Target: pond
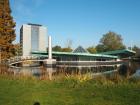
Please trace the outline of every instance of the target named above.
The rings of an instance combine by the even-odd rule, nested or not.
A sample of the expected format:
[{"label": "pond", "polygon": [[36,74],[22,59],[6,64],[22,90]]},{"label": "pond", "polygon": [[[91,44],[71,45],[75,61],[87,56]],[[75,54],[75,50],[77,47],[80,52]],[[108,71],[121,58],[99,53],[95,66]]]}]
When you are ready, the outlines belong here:
[{"label": "pond", "polygon": [[140,69],[136,70],[136,72],[130,77],[135,78],[140,78]]},{"label": "pond", "polygon": [[94,67],[90,68],[86,67],[81,69],[82,68],[55,68],[49,69],[51,68],[46,68],[40,65],[41,66],[37,65],[35,68],[35,66],[31,67],[26,67],[28,66],[24,67],[10,68],[9,69],[10,72],[11,70],[14,75],[29,75],[33,76],[32,75],[36,77],[39,77],[43,75],[49,75],[50,71],[53,74],[57,74],[62,73],[66,74],[79,73],[79,72],[82,73],[88,73],[86,72],[90,73],[89,72],[95,75],[107,74],[111,74],[118,71],[119,73],[119,74],[123,75],[127,74],[128,70],[129,71],[129,75],[132,75],[132,77],[136,76],[140,76],[140,63],[138,62],[130,62],[129,68],[127,65],[123,65],[112,67]]}]

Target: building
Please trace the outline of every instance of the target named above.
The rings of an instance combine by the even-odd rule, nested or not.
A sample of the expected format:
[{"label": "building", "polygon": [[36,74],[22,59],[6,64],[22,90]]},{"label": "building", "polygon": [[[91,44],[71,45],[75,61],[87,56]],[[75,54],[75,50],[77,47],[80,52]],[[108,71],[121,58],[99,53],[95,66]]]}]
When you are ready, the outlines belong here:
[{"label": "building", "polygon": [[135,55],[137,53],[135,51],[127,49],[123,49],[121,50],[109,51],[100,53],[100,54],[109,55],[117,56],[121,59],[129,58],[130,57]]},{"label": "building", "polygon": [[31,52],[34,51],[46,51],[47,39],[47,28],[42,26],[42,25],[37,24],[33,24],[29,23],[30,24],[23,24],[20,30],[20,41],[22,52],[22,56],[30,56]]},{"label": "building", "polygon": [[[41,25],[35,24],[25,24],[21,27],[20,34],[20,41],[22,50],[23,62],[26,60],[31,60],[39,62],[39,64],[43,64],[48,68],[52,67],[65,68],[84,68],[96,70],[95,68],[103,68],[103,70],[111,70],[118,66],[118,65],[123,63],[122,57],[123,58],[129,58],[129,57],[134,55],[135,53],[136,52],[126,49],[122,50],[112,51],[100,53],[92,54],[90,53],[85,49],[81,46],[77,47],[76,49],[71,52],[53,52],[52,49],[51,37],[48,38],[48,52],[46,49],[47,42],[47,38],[46,33],[47,35],[47,29]],[[21,61],[22,63],[22,58]]]},{"label": "building", "polygon": [[[54,52],[53,50],[52,54],[52,58],[55,59],[56,59],[56,66],[59,67],[75,68],[80,67],[85,68],[89,67],[88,68],[100,67],[98,66],[107,67],[113,67],[119,63],[117,62],[116,62],[118,58],[117,56],[110,55],[96,54],[92,54],[90,53],[85,49],[81,46],[77,47],[73,52]],[[39,59],[47,59],[49,54],[46,51],[42,52],[37,51],[33,51],[32,54],[32,56],[36,56],[41,58]]]},{"label": "building", "polygon": [[[135,55],[135,52],[131,50],[126,49],[113,51],[99,53],[93,54],[89,53],[88,51],[81,46],[77,47],[76,49],[71,52],[56,52],[52,51],[52,47],[51,38],[49,35],[48,41],[47,43],[47,39],[46,32],[47,34],[47,29],[41,25],[35,24],[25,24],[21,27],[20,34],[20,40],[22,51],[22,57],[17,58],[13,60],[13,58],[9,63],[10,67],[13,67],[17,65],[23,65],[20,67],[27,66],[42,66],[42,65],[47,68],[47,70],[54,68],[58,70],[66,70],[69,72],[73,70],[77,71],[77,69],[81,71],[88,70],[92,71],[93,72],[104,72],[108,71],[117,70],[117,66],[118,67],[123,64],[129,65],[128,64],[128,62],[126,62],[127,58],[131,57],[131,56]],[[30,61],[33,63],[31,64],[27,64],[29,63],[25,61]],[[46,46],[48,42],[48,51],[45,49],[47,48]]]},{"label": "building", "polygon": [[[110,52],[106,52],[105,54],[98,53],[94,54],[89,53],[88,51],[81,46],[80,46],[71,52],[58,52],[52,51],[52,58],[55,59],[56,59],[56,61],[55,65],[52,65],[52,67],[57,68],[58,71],[64,70],[69,73],[72,73],[70,72],[80,70],[80,72],[84,73],[88,71],[95,73],[108,72],[114,72],[118,70],[118,67],[120,67],[120,65],[126,65],[126,67],[129,63],[129,61],[123,59],[127,58],[126,59],[136,54],[134,53],[136,52],[129,50],[126,49],[122,50],[118,50]],[[32,51],[32,56],[40,57],[38,58],[46,60],[48,58],[49,52],[46,51],[42,52],[34,51],[33,53]],[[47,65],[46,67],[48,67]]]}]

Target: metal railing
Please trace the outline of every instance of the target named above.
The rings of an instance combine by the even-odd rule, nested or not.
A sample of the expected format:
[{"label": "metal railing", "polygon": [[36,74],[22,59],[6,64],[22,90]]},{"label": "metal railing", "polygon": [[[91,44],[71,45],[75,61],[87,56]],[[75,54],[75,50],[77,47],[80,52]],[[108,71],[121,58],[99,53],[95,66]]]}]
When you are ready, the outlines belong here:
[{"label": "metal railing", "polygon": [[123,64],[128,62],[122,61],[57,61],[56,65],[59,67],[64,67],[62,66],[69,67],[91,67],[104,66],[113,66]]},{"label": "metal railing", "polygon": [[23,62],[26,61],[41,61],[45,60],[41,58],[43,57],[30,56],[25,57],[21,56],[15,56],[17,57],[13,57],[7,60],[8,65],[10,65]]},{"label": "metal railing", "polygon": [[[127,63],[126,61],[117,61],[114,60],[110,61],[56,61],[56,66],[59,67],[64,67],[62,66],[67,67],[90,67],[105,66],[114,66],[122,64]],[[12,66],[14,64],[20,63],[28,61],[36,61],[34,62],[38,61],[36,62],[45,61],[45,59],[41,57],[33,56],[24,57],[20,56],[16,56],[16,57],[11,58],[7,60],[8,64],[8,65]]]}]

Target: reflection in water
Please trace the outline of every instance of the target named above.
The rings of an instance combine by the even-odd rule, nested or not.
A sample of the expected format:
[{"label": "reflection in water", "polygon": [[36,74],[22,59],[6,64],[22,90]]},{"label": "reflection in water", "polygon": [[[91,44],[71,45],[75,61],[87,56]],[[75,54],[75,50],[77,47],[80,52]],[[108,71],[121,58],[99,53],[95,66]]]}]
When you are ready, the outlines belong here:
[{"label": "reflection in water", "polygon": [[9,71],[13,71],[14,75],[21,75],[19,74],[26,76],[26,75],[29,76],[29,75],[38,76],[41,74],[41,71],[39,67],[23,67],[21,68],[9,68]]},{"label": "reflection in water", "polygon": [[129,70],[133,71],[131,73],[131,77],[134,78],[140,78],[140,62],[132,62],[130,67],[131,69]]},{"label": "reflection in water", "polygon": [[134,74],[139,68],[140,70],[140,62],[131,62],[130,65],[130,72],[131,70],[130,74]]},{"label": "reflection in water", "polygon": [[9,68],[8,72],[9,70],[11,72],[15,75],[19,75],[28,76],[32,76],[44,78],[48,77],[51,81],[52,79],[52,74],[56,72],[56,70],[51,68],[46,68],[41,66],[39,67],[27,67],[13,68]]},{"label": "reflection in water", "polygon": [[136,71],[137,72],[133,74],[132,77],[136,78],[140,78],[140,69]]},{"label": "reflection in water", "polygon": [[49,79],[52,80],[53,69],[51,68],[47,68],[47,71]]},{"label": "reflection in water", "polygon": [[40,66],[42,67],[30,67],[14,68],[9,68],[9,71],[12,71],[14,75],[19,75],[28,76],[32,76],[45,78],[47,75],[49,79],[52,80],[52,75],[55,74],[53,75],[58,75],[63,73],[64,74],[77,74],[81,73],[79,74],[91,73],[96,75],[107,74],[112,73],[117,71],[117,66],[111,67],[100,67],[86,68],[87,67],[83,68],[47,68]]},{"label": "reflection in water", "polygon": [[[65,74],[80,73],[78,72],[83,73],[88,73],[86,72],[90,73],[88,72],[95,74],[95,73],[98,74],[103,74],[108,73],[106,74],[110,73],[110,74],[114,72],[119,71],[120,74],[123,75],[132,75],[136,72],[135,76],[136,75],[140,75],[140,63],[136,62],[131,62],[129,66],[127,65],[122,65],[118,67],[119,66],[109,67],[97,67],[93,68],[95,67],[88,69],[90,68],[81,68],[83,69],[79,68],[46,68],[42,66],[34,67],[30,67],[14,68],[9,68],[9,70],[13,72],[14,75],[21,75],[28,76],[32,76],[32,75],[36,77],[44,77],[48,76],[49,79],[52,79],[52,75],[55,74],[63,73]],[[137,73],[136,71],[137,69]]]}]

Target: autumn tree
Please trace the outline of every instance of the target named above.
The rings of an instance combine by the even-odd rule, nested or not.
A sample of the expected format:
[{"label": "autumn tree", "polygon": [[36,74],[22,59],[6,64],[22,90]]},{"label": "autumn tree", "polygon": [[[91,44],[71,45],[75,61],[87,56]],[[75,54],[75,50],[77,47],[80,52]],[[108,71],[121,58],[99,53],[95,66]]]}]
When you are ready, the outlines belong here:
[{"label": "autumn tree", "polygon": [[72,40],[71,39],[67,39],[65,46],[65,47],[60,50],[63,52],[72,52],[73,51],[71,47],[72,45]]},{"label": "autumn tree", "polygon": [[21,56],[22,54],[22,49],[20,44],[18,43],[16,44],[14,44],[14,55],[17,56]]},{"label": "autumn tree", "polygon": [[103,52],[108,51],[105,49],[107,49],[105,45],[101,44],[98,44],[96,47],[96,51],[99,52]]},{"label": "autumn tree", "polygon": [[69,48],[62,48],[62,50],[60,51],[65,52],[72,52],[73,51],[72,48],[68,47]]},{"label": "autumn tree", "polygon": [[61,46],[57,45],[53,47],[52,50],[54,51],[61,52],[62,50]]},{"label": "autumn tree", "polygon": [[122,39],[121,35],[117,34],[118,33],[112,32],[111,31],[107,33],[103,35],[104,36],[100,39],[100,43],[99,46],[98,44],[96,48],[98,52],[109,51],[115,50],[124,49],[125,47],[123,43],[123,39]]},{"label": "autumn tree", "polygon": [[73,41],[71,39],[67,39],[65,46],[66,44],[66,48],[71,48],[72,47]]},{"label": "autumn tree", "polygon": [[140,48],[138,46],[134,45],[132,49],[132,50],[136,51],[136,55],[135,56],[140,58]]},{"label": "autumn tree", "polygon": [[87,51],[93,54],[97,52],[95,47],[93,46],[89,47],[88,46]]},{"label": "autumn tree", "polygon": [[72,52],[72,48],[70,47],[66,47],[62,48],[61,46],[57,45],[53,47],[52,50],[58,52]]},{"label": "autumn tree", "polygon": [[15,22],[13,21],[13,17],[11,15],[11,11],[10,7],[9,0],[0,0],[0,42],[1,54],[1,58],[4,59],[8,58],[12,56],[13,56],[14,52],[14,45],[12,43],[15,39],[15,31],[14,26],[15,28]]}]

